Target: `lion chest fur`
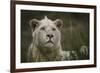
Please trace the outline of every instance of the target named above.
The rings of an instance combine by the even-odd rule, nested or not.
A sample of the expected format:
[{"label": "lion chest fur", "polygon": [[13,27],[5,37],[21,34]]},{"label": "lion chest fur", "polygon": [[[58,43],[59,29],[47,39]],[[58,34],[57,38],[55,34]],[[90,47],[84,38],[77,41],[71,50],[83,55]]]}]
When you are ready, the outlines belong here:
[{"label": "lion chest fur", "polygon": [[31,45],[29,48],[28,55],[28,61],[33,61],[37,62],[44,61],[53,61],[62,60],[62,53],[61,42],[60,44],[61,39],[60,28],[62,24],[62,20],[58,19],[57,19],[54,21],[51,20],[46,17],[44,19],[40,20],[34,19],[30,20],[30,24],[32,32],[32,37],[33,37]]},{"label": "lion chest fur", "polygon": [[30,52],[31,56],[30,61],[37,62],[50,61],[56,61],[61,60],[61,53],[60,55],[61,52],[57,50],[50,51],[46,52],[41,51],[40,48],[32,48],[32,46]]}]

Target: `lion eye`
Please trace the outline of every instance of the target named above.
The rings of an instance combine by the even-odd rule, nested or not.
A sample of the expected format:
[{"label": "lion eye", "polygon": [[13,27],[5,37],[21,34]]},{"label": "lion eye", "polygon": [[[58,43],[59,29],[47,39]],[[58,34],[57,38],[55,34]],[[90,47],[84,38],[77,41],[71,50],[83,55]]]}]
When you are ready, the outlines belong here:
[{"label": "lion eye", "polygon": [[57,29],[53,28],[51,29],[54,31]]},{"label": "lion eye", "polygon": [[45,27],[42,27],[41,30],[45,30]]}]

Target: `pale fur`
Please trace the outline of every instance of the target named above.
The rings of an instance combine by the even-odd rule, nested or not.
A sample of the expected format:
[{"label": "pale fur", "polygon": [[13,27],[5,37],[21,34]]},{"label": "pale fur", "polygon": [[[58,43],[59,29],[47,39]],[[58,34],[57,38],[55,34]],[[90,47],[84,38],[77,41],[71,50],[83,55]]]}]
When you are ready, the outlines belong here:
[{"label": "pale fur", "polygon": [[[46,17],[45,18],[39,21],[40,20],[33,19],[29,22],[31,22],[30,25],[32,29],[32,35],[33,39],[31,44],[29,48],[28,55],[28,62],[37,62],[48,61],[52,61],[63,60],[63,53],[61,45],[61,36],[60,29],[61,25],[57,26],[59,25],[57,25],[58,23],[56,22],[60,22],[60,24],[62,24],[62,21],[59,19],[58,19],[54,21],[51,20]],[[53,35],[53,36],[50,40],[54,43],[46,43],[49,39],[50,38],[46,36],[50,34],[51,35]],[[35,25],[33,24],[31,24],[33,20],[34,23],[34,21],[38,22],[36,23],[36,27],[34,28],[33,29],[31,25]]]},{"label": "pale fur", "polygon": [[82,54],[84,56],[88,56],[88,51],[89,53],[88,48],[88,47],[84,45],[82,45],[80,49],[80,54]]}]

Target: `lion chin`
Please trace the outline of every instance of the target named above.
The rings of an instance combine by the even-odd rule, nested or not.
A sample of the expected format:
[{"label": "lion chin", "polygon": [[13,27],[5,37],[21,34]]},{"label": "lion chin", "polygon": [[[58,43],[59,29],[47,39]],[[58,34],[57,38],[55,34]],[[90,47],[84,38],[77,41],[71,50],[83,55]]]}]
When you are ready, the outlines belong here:
[{"label": "lion chin", "polygon": [[50,40],[46,42],[45,45],[47,47],[52,48],[54,46],[54,42],[53,42]]}]

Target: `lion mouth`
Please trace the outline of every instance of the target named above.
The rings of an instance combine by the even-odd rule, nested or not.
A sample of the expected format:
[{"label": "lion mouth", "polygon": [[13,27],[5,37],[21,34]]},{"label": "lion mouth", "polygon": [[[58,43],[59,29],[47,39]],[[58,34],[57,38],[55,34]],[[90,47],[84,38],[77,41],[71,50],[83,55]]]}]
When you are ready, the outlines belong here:
[{"label": "lion mouth", "polygon": [[55,44],[50,40],[49,40],[45,43],[50,43]]}]

